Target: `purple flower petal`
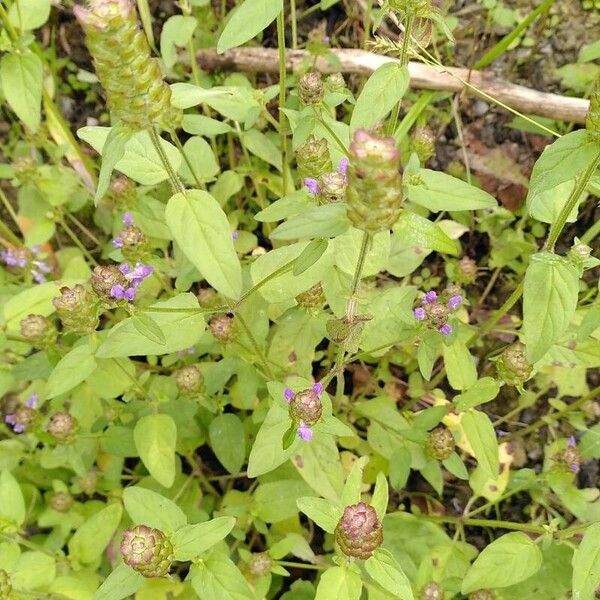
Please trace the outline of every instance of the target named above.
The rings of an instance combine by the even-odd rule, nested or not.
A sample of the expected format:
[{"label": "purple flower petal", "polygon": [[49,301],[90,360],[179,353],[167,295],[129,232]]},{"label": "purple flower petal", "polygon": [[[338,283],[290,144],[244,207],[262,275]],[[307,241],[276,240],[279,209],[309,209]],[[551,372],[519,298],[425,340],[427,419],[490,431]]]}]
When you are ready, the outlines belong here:
[{"label": "purple flower petal", "polygon": [[122,300],[123,299],[125,294],[125,290],[124,286],[120,284],[116,284],[111,288],[110,292],[110,296],[118,300]]},{"label": "purple flower petal", "polygon": [[239,231],[235,230],[232,233],[232,240],[236,241],[239,237]]},{"label": "purple flower petal", "polygon": [[13,431],[17,433],[21,433],[23,432],[25,428],[23,424],[18,423],[13,426]]},{"label": "purple flower petal", "polygon": [[284,391],[284,397],[288,403],[291,402],[295,395],[294,391],[291,388],[287,387],[286,387]]},{"label": "purple flower petal", "polygon": [[302,421],[297,429],[297,435],[304,441],[308,442],[312,440],[313,436],[313,432],[311,428],[305,425]]},{"label": "purple flower petal", "polygon": [[9,414],[5,416],[5,422],[9,424],[13,425],[16,423],[14,414]]},{"label": "purple flower petal", "polygon": [[38,394],[34,392],[30,396],[27,400],[26,402],[26,406],[30,408],[35,408],[38,402]]},{"label": "purple flower petal", "polygon": [[571,436],[568,438],[567,445],[570,448],[572,448],[576,446],[576,441],[574,436]]},{"label": "purple flower petal", "polygon": [[462,296],[458,295],[453,295],[449,300],[447,304],[448,306],[451,310],[455,310],[457,308],[461,305],[463,300]]},{"label": "purple flower petal", "polygon": [[32,271],[32,276],[35,281],[40,284],[47,282],[47,278],[41,273],[35,270]]},{"label": "purple flower petal", "polygon": [[432,291],[427,292],[424,297],[422,302],[424,303],[422,304],[429,304],[434,302],[437,298],[437,294],[434,290],[430,290]]},{"label": "purple flower petal", "polygon": [[319,397],[319,399],[323,392],[323,384],[319,382],[313,384],[312,389]]},{"label": "purple flower petal", "polygon": [[119,271],[124,275],[128,274],[131,270],[131,265],[128,263],[126,262],[119,265]]},{"label": "purple flower petal", "polygon": [[114,247],[119,249],[123,247],[124,244],[122,239],[121,237],[117,237],[112,240],[112,243]]},{"label": "purple flower petal", "polygon": [[337,169],[339,174],[346,176],[348,167],[349,165],[349,159],[347,158],[342,158],[339,163],[338,165],[338,169]]},{"label": "purple flower petal", "polygon": [[317,180],[313,178],[305,178],[304,180],[304,184],[305,186],[311,194],[315,195],[319,193],[319,184]]},{"label": "purple flower petal", "polygon": [[135,288],[131,287],[126,289],[125,289],[123,294],[123,298],[128,301],[133,301],[135,298]]},{"label": "purple flower petal", "polygon": [[417,307],[419,308],[415,308],[413,312],[415,319],[421,321],[425,319],[426,317],[426,310],[421,307]]},{"label": "purple flower petal", "polygon": [[445,336],[449,335],[453,332],[453,328],[450,324],[446,323],[439,328],[439,332],[443,335]]},{"label": "purple flower petal", "polygon": [[132,226],[134,222],[131,212],[128,211],[124,213],[122,220],[123,224],[127,226]]}]

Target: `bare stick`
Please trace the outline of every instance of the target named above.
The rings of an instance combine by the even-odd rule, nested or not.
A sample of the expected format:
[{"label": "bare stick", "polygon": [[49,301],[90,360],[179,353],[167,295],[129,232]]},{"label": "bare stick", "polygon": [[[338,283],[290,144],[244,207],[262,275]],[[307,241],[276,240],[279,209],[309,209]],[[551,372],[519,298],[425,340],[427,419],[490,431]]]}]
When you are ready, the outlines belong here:
[{"label": "bare stick", "polygon": [[[474,86],[484,94],[488,101],[491,97],[517,111],[571,122],[584,123],[589,104],[589,100],[542,92],[508,82],[498,78],[486,71],[472,71],[460,68],[431,66],[416,62],[410,62],[408,66],[411,79],[410,84],[413,88],[467,93],[477,95]],[[232,69],[243,71],[277,73],[279,69],[278,49],[252,48],[237,48],[220,55],[213,49],[205,49],[197,52],[197,60],[202,68],[210,71]],[[383,64],[390,62],[397,62],[397,59],[361,50],[351,49],[332,49],[340,62],[342,72],[351,73],[370,74]],[[309,55],[304,50],[286,50],[286,66],[289,71],[297,70]],[[339,70],[322,58],[317,58],[316,66],[322,73],[330,73]]]}]

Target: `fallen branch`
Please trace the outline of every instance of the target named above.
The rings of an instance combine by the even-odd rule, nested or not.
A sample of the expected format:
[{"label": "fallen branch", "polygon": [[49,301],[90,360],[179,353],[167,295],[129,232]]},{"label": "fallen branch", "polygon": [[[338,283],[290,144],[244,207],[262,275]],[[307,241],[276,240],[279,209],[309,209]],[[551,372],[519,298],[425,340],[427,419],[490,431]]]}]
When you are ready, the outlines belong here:
[{"label": "fallen branch", "polygon": [[[460,68],[431,66],[416,62],[409,62],[409,70],[411,79],[410,84],[412,88],[458,92],[465,91],[471,94],[482,96],[487,100],[503,104],[519,112],[547,117],[558,120],[580,123],[584,123],[589,104],[589,100],[542,92],[504,81],[485,71],[471,71]],[[197,62],[206,71],[233,69],[242,71],[278,73],[278,49],[251,48],[237,48],[220,55],[213,48],[197,51]],[[369,74],[386,62],[398,62],[393,58],[361,50],[347,49],[332,50],[340,62],[342,72],[349,73]],[[299,68],[302,62],[310,56],[305,50],[286,50],[288,71],[293,71]],[[320,57],[317,61],[317,68],[325,74],[340,70]]]}]

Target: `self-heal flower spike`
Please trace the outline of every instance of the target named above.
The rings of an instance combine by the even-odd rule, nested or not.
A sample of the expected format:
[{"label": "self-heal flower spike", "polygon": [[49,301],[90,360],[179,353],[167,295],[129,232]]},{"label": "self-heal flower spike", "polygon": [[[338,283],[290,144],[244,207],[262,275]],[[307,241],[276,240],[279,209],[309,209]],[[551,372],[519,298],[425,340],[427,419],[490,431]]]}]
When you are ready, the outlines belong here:
[{"label": "self-heal flower spike", "polygon": [[86,33],[86,43],[94,62],[97,76],[106,93],[108,104],[114,117],[135,130],[141,130],[168,120],[176,122],[176,116],[170,104],[171,94],[170,88],[163,80],[158,60],[151,58],[150,49],[146,37],[138,26],[135,8],[132,0],[89,0],[87,8],[76,5],[72,11]]},{"label": "self-heal flower spike", "polygon": [[60,288],[60,295],[52,300],[52,302],[61,321],[63,328],[66,332],[82,335],[88,334],[95,330],[98,324],[98,309],[97,302],[93,297],[81,284],[77,284],[73,288],[65,287]]},{"label": "self-heal flower spike", "polygon": [[451,456],[454,451],[455,445],[455,441],[453,435],[447,427],[440,425],[428,433],[426,444],[426,447],[430,455],[437,460],[445,460]]},{"label": "self-heal flower spike", "polygon": [[40,349],[44,349],[48,348],[54,344],[57,338],[57,331],[55,325],[46,317],[41,315],[31,314],[20,321],[20,329],[22,337],[24,338],[36,348]]},{"label": "self-heal flower spike", "polygon": [[124,562],[145,577],[162,577],[167,575],[173,561],[173,548],[171,543],[162,531],[143,525],[138,525],[124,531],[120,547]]},{"label": "self-heal flower spike", "polygon": [[442,589],[438,583],[432,581],[426,584],[422,589],[418,600],[444,600],[444,593]]},{"label": "self-heal flower spike", "polygon": [[342,516],[335,529],[335,539],[341,551],[348,557],[362,559],[369,559],[383,541],[383,529],[378,519],[375,509],[363,501],[345,508]]},{"label": "self-heal flower spike", "polygon": [[432,290],[428,292],[427,292],[424,297],[422,302],[424,303],[422,304],[430,304],[436,301],[437,299],[437,292],[433,290]]},{"label": "self-heal flower spike", "polygon": [[328,144],[326,139],[322,138],[317,138],[311,134],[303,144],[299,146],[296,152],[296,158],[299,174],[302,179],[311,178],[316,180],[322,175],[333,170]]},{"label": "self-heal flower spike", "polygon": [[303,422],[300,422],[297,431],[298,436],[303,440],[308,442],[312,440],[313,436],[313,430]]},{"label": "self-heal flower spike", "polygon": [[78,430],[78,423],[77,419],[68,413],[60,411],[52,415],[46,429],[58,443],[63,444],[72,440]]},{"label": "self-heal flower spike", "polygon": [[10,425],[15,433],[22,433],[30,429],[33,429],[38,418],[38,413],[36,409],[38,401],[38,395],[34,392],[26,401],[24,406],[19,407],[12,413],[5,416],[5,422]]},{"label": "self-heal flower spike", "polygon": [[496,363],[496,367],[499,378],[509,385],[520,386],[531,376],[533,370],[533,366],[527,358],[525,345],[520,342],[516,342],[505,349]]},{"label": "self-heal flower spike", "polygon": [[189,394],[199,392],[203,386],[203,375],[197,367],[193,365],[189,365],[176,372],[175,377],[175,381],[178,388],[181,392]]},{"label": "self-heal flower spike", "polygon": [[321,383],[315,383],[312,387],[295,393],[289,388],[284,389],[284,396],[289,405],[289,415],[292,422],[297,424],[297,433],[299,437],[305,441],[311,441],[313,436],[312,428],[320,419],[322,412],[321,396],[323,392],[323,387]]}]

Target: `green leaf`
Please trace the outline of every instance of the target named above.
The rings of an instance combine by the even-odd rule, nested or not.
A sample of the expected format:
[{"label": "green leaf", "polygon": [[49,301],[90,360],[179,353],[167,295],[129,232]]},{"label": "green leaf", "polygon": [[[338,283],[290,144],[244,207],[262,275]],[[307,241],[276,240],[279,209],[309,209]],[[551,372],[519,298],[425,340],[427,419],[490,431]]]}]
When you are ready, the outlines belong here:
[{"label": "green leaf", "polygon": [[359,575],[355,572],[347,568],[339,567],[329,567],[321,576],[316,593],[315,600],[359,600],[362,588],[362,583]]},{"label": "green leaf", "polygon": [[5,54],[0,61],[0,81],[5,98],[12,109],[23,123],[33,132],[37,131],[41,117],[41,108],[43,69],[42,63],[39,57],[31,52],[21,54]]},{"label": "green leaf", "polygon": [[208,142],[201,137],[195,136],[187,140],[184,145],[184,152],[193,169],[193,175],[186,162],[182,163],[181,172],[186,181],[195,182],[194,174],[201,181],[212,180],[218,173],[220,168],[213,151]]},{"label": "green leaf", "polygon": [[[138,131],[126,142],[124,156],[115,164],[114,168],[142,185],[155,185],[170,178],[169,175],[153,145],[148,131]],[[97,152],[101,155],[111,129],[110,127],[86,126],[77,131],[78,137],[90,145]],[[160,143],[172,167],[176,172],[180,168],[182,157],[178,149],[167,141],[161,138]]]},{"label": "green leaf", "polygon": [[405,486],[410,475],[411,461],[411,455],[409,450],[405,447],[399,447],[391,453],[390,466],[390,483],[395,490],[402,490]]},{"label": "green leaf", "polygon": [[440,226],[417,214],[408,210],[404,210],[394,226],[394,233],[400,235],[404,241],[421,247],[421,248],[433,250],[454,256],[457,256],[459,252],[459,246],[457,242],[453,240],[442,230]]},{"label": "green leaf", "polygon": [[[527,209],[530,215],[535,219],[542,222],[551,224],[555,222],[574,188],[575,184],[575,180],[571,180],[563,182],[550,189],[541,191],[532,196],[531,194],[527,198]],[[578,207],[576,204],[565,220],[570,223],[576,221],[578,212]]]},{"label": "green leaf", "polygon": [[383,472],[379,472],[377,475],[374,492],[371,500],[371,504],[376,511],[380,521],[382,521],[386,513],[388,502],[388,484],[386,476]]},{"label": "green leaf", "polygon": [[282,161],[280,149],[275,145],[271,139],[261,132],[256,129],[252,129],[242,134],[242,141],[248,150],[250,152],[269,164],[282,171]]},{"label": "green leaf", "polygon": [[[205,322],[196,298],[192,293],[178,295],[165,301],[156,302],[146,309],[161,331],[160,342],[156,331],[156,340],[151,340],[148,335],[150,331],[146,327],[142,333],[136,326],[133,317],[125,319],[110,329],[106,338],[95,353],[98,358],[113,358],[131,356],[161,355],[186,349],[195,344],[201,336],[205,328]],[[153,312],[150,308],[159,308],[162,312]],[[165,309],[173,309],[172,313]],[[138,319],[137,324],[141,325]]]},{"label": "green leaf", "polygon": [[216,200],[207,191],[191,190],[173,195],[168,202],[165,216],[169,227],[176,241],[188,259],[217,291],[230,298],[236,299],[240,298],[242,282],[240,262],[234,248],[230,226],[226,216]]},{"label": "green leaf", "polygon": [[361,493],[363,472],[365,467],[369,460],[368,456],[363,456],[355,461],[345,483],[341,498],[341,506],[348,506],[358,503],[360,501]]},{"label": "green leaf", "polygon": [[241,45],[252,39],[274,21],[279,14],[283,9],[283,0],[244,0],[244,1],[233,13],[233,14],[226,24],[224,29],[217,43],[217,52],[222,53],[230,49]]},{"label": "green leaf", "polygon": [[328,248],[329,240],[325,238],[321,239],[317,239],[310,242],[301,253],[296,260],[292,271],[294,276],[300,275],[318,261],[327,249]]},{"label": "green leaf", "polygon": [[410,78],[407,67],[402,67],[398,62],[389,62],[382,65],[376,69],[366,82],[356,102],[350,122],[350,127],[353,131],[358,128],[372,128],[387,115],[402,98],[408,88]]},{"label": "green leaf", "polygon": [[465,343],[458,338],[451,345],[442,345],[443,356],[449,382],[453,389],[459,390],[463,390],[467,389],[475,383],[477,379],[477,371],[472,357]]},{"label": "green leaf", "polygon": [[127,141],[132,137],[132,131],[124,125],[120,123],[111,128],[102,148],[102,156],[101,167],[98,180],[98,184],[94,198],[94,203],[97,205],[104,196],[110,184],[111,175],[115,167],[124,156]]},{"label": "green leaf", "polygon": [[182,122],[182,128],[188,133],[192,135],[199,135],[211,137],[218,135],[227,133],[232,131],[232,129],[227,123],[202,115],[184,114]]},{"label": "green leaf", "polygon": [[28,591],[47,586],[53,581],[56,573],[56,564],[54,558],[44,553],[36,551],[22,553],[19,558],[10,575],[12,585],[15,589]]},{"label": "green leaf", "polygon": [[145,524],[151,527],[159,529],[168,534],[175,532],[179,530],[186,525],[187,521],[185,514],[174,502],[155,492],[139,486],[134,486],[125,488],[123,495],[124,506],[132,521],[137,524]]},{"label": "green leaf", "polygon": [[99,588],[94,595],[93,600],[121,600],[134,594],[144,584],[144,577],[125,564],[121,563],[113,570]]},{"label": "green leaf", "polygon": [[589,526],[585,532],[584,536],[574,554],[572,559],[573,571],[572,581],[573,593],[573,597],[579,600],[593,600],[595,597],[595,591],[600,584],[600,523],[594,523]]},{"label": "green leaf", "polygon": [[477,381],[464,392],[454,397],[453,401],[458,411],[465,411],[470,408],[486,403],[494,399],[498,394],[500,387],[498,382],[491,377],[483,377]]},{"label": "green leaf", "polygon": [[299,438],[295,436],[295,443],[290,447],[284,450],[282,446],[282,439],[290,425],[289,412],[275,402],[270,408],[265,419],[258,432],[249,456],[248,469],[248,477],[253,478],[271,471],[288,460],[299,443]]},{"label": "green leaf", "polygon": [[286,222],[281,224],[269,235],[272,240],[290,240],[320,237],[325,238],[336,237],[347,231],[351,225],[347,215],[347,206],[341,202],[308,208],[301,213],[290,217]]},{"label": "green leaf", "polygon": [[197,24],[196,18],[192,16],[175,15],[168,18],[165,22],[162,29],[160,39],[160,47],[161,55],[167,69],[171,69],[175,64],[177,57],[177,47],[185,47],[192,37]]},{"label": "green leaf", "polygon": [[237,566],[226,556],[220,553],[213,553],[208,559],[199,564],[192,567],[191,574],[192,586],[202,600],[255,600],[255,597]]},{"label": "green leaf", "polygon": [[235,525],[236,521],[234,517],[219,517],[209,521],[191,525],[185,525],[174,533],[170,538],[174,551],[174,559],[178,561],[187,561],[196,559],[199,555],[207,550],[225,538],[231,531]]},{"label": "green leaf", "polygon": [[297,500],[298,509],[318,525],[322,529],[327,532],[333,534],[336,527],[342,515],[342,508],[330,501],[322,498],[304,497]]},{"label": "green leaf", "polygon": [[255,510],[258,517],[267,523],[275,523],[287,520],[297,516],[298,510],[296,503],[298,499],[312,492],[303,480],[297,478],[295,479],[283,479],[275,481],[270,481],[259,485],[254,494]]},{"label": "green leaf", "polygon": [[574,179],[588,168],[600,152],[600,143],[583,128],[569,133],[555,140],[552,144],[547,146],[535,164],[531,175],[527,199],[528,207],[532,203],[537,195],[546,190],[550,190],[563,183]]},{"label": "green leaf", "polygon": [[497,206],[496,201],[490,194],[459,179],[441,172],[421,168],[404,178],[404,183],[409,200],[434,212],[475,210]]},{"label": "green leaf", "polygon": [[138,332],[151,341],[162,346],[166,346],[166,339],[165,335],[158,324],[147,313],[139,312],[131,317],[131,321],[134,327]]},{"label": "green leaf", "polygon": [[177,438],[177,428],[171,416],[164,414],[152,414],[141,418],[136,424],[134,430],[134,440],[141,459],[152,477],[159,483],[165,487],[170,488],[173,484],[175,477],[175,449]]},{"label": "green leaf", "polygon": [[211,447],[217,458],[228,471],[233,474],[239,473],[244,462],[246,446],[244,427],[240,419],[237,415],[231,413],[227,413],[218,416],[211,421],[209,428],[209,438]]},{"label": "green leaf", "polygon": [[529,360],[533,363],[542,358],[552,345],[557,342],[566,331],[575,313],[578,298],[579,284],[579,275],[576,267],[563,258],[552,253],[544,252],[535,254],[531,258],[525,276],[523,299],[523,319],[524,339]]},{"label": "green leaf", "polygon": [[496,434],[492,424],[488,416],[483,412],[474,410],[470,410],[462,416],[461,425],[466,437],[473,450],[474,455],[478,462],[479,467],[483,469],[489,478],[496,479],[498,475],[499,463]]},{"label": "green leaf", "polygon": [[59,295],[59,286],[53,282],[48,282],[22,291],[10,297],[3,305],[3,315],[9,329],[14,329],[18,328],[20,321],[30,313],[48,316],[52,314],[55,310],[52,299]]},{"label": "green leaf", "polygon": [[51,6],[51,0],[18,0],[13,3],[8,12],[9,18],[14,27],[22,31],[30,31],[38,28],[45,24],[49,17]]},{"label": "green leaf", "polygon": [[122,514],[122,505],[116,503],[107,506],[87,519],[75,532],[71,538],[68,545],[69,549],[69,555],[84,564],[94,563],[102,554],[108,545],[116,530],[120,522]]},{"label": "green leaf", "polygon": [[72,389],[87,379],[94,371],[98,367],[93,355],[94,350],[89,340],[77,346],[67,353],[58,363],[48,378],[46,396],[49,399],[62,394]]},{"label": "green leaf", "polygon": [[0,475],[0,520],[9,522],[17,527],[23,524],[26,514],[24,499],[19,484],[10,471],[4,469]]},{"label": "green leaf", "polygon": [[410,582],[399,564],[390,552],[379,547],[374,553],[365,563],[365,567],[369,576],[396,598],[404,600],[414,600]]},{"label": "green leaf", "polygon": [[503,588],[523,581],[537,572],[542,565],[542,555],[538,546],[526,534],[519,532],[513,532],[502,536],[483,549],[481,553],[467,572],[462,582],[461,593],[466,594],[482,588]]}]

